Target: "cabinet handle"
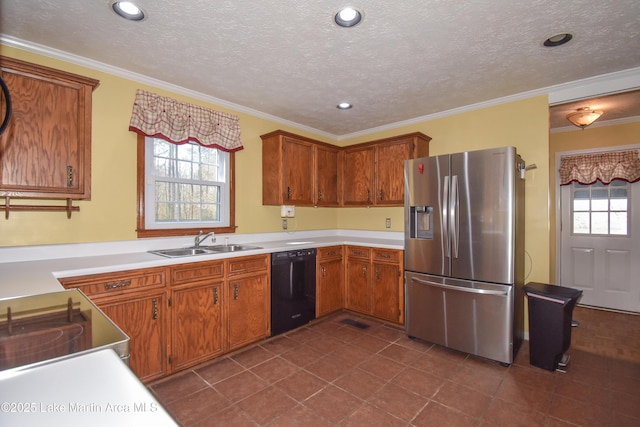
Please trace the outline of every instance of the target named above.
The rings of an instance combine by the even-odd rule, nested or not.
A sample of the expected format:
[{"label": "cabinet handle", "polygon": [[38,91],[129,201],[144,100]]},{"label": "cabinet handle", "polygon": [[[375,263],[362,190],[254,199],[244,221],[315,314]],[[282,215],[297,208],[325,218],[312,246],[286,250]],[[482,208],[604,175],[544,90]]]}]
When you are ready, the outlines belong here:
[{"label": "cabinet handle", "polygon": [[323,196],[322,192],[320,189],[318,192],[318,200],[321,201]]},{"label": "cabinet handle", "polygon": [[126,287],[131,285],[131,280],[129,279],[130,280],[125,280],[117,282],[110,283],[106,283],[104,286],[105,290],[117,289],[118,288]]},{"label": "cabinet handle", "polygon": [[380,258],[390,259],[391,258],[389,254],[384,253],[380,253],[376,255]]},{"label": "cabinet handle", "polygon": [[363,264],[362,271],[363,276],[365,276],[366,278],[367,267],[368,266],[364,265]]},{"label": "cabinet handle", "polygon": [[213,305],[217,305],[218,303],[218,289],[219,288],[215,287],[212,289],[213,293]]},{"label": "cabinet handle", "polygon": [[234,290],[234,300],[237,300],[239,297],[239,287],[237,283],[235,283],[233,284]]},{"label": "cabinet handle", "polygon": [[378,280],[379,282],[380,278],[380,272],[379,268],[376,267],[375,272],[375,276],[377,281]]},{"label": "cabinet handle", "polygon": [[367,190],[367,201],[371,201],[371,191],[369,190]]},{"label": "cabinet handle", "polygon": [[383,199],[383,191],[381,188],[379,191],[379,200],[382,201]]},{"label": "cabinet handle", "polygon": [[155,297],[153,300],[152,298],[152,318],[153,320],[157,320],[158,313],[157,300]]},{"label": "cabinet handle", "polygon": [[326,277],[326,269],[323,265],[321,268],[321,273],[323,278]]},{"label": "cabinet handle", "polygon": [[73,167],[70,165],[68,165],[67,168],[67,186],[69,187],[73,187]]},{"label": "cabinet handle", "polygon": [[291,188],[289,187],[287,187],[287,199],[291,199]]},{"label": "cabinet handle", "polygon": [[330,251],[325,255],[329,256],[333,256],[336,255],[336,251]]}]

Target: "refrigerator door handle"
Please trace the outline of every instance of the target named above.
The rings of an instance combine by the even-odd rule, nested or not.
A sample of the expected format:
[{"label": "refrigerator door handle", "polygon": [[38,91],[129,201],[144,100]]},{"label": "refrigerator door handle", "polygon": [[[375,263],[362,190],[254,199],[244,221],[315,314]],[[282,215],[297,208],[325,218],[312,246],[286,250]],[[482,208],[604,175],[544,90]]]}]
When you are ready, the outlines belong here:
[{"label": "refrigerator door handle", "polygon": [[453,174],[451,184],[451,209],[450,207],[451,224],[450,231],[451,229],[451,234],[452,258],[458,258],[459,238],[459,217],[458,212],[459,204],[458,181],[458,176]]},{"label": "refrigerator door handle", "polygon": [[442,191],[442,198],[443,202],[442,209],[442,214],[441,229],[445,246],[445,257],[450,257],[450,253],[449,222],[449,194],[450,184],[449,177],[448,175],[444,177],[444,181]]},{"label": "refrigerator door handle", "polygon": [[499,295],[504,296],[508,295],[508,291],[491,290],[487,289],[469,288],[462,287],[444,284],[421,279],[416,278],[415,276],[410,279],[418,283],[429,285],[446,289],[464,292],[477,294],[490,295]]}]

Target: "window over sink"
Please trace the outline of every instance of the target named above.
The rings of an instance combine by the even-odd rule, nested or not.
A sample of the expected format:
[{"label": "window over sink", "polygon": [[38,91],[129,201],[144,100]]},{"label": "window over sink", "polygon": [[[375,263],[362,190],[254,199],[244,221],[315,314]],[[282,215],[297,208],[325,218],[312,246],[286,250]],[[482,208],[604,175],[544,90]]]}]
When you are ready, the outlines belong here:
[{"label": "window over sink", "polygon": [[192,142],[177,145],[158,138],[138,135],[138,237],[151,237],[196,234],[200,231],[235,232],[234,204],[235,200],[234,187],[234,153],[200,145]]}]

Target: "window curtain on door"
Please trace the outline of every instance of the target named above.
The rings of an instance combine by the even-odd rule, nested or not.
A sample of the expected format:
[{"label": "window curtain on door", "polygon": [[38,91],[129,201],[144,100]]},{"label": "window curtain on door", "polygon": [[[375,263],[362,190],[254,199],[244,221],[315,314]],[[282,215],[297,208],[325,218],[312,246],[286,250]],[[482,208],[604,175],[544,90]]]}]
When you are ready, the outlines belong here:
[{"label": "window curtain on door", "polygon": [[620,151],[579,155],[562,157],[559,170],[560,180],[560,185],[566,185],[572,182],[576,182],[587,185],[595,183],[598,180],[605,184],[609,184],[612,180],[617,179],[633,182],[640,180],[640,150],[628,150]]},{"label": "window curtain on door", "polygon": [[238,117],[155,94],[138,89],[136,95],[129,127],[129,130],[147,136],[158,137],[175,144],[182,144],[192,141],[207,147],[217,148],[228,152],[232,152],[244,149],[240,137],[240,129]]}]

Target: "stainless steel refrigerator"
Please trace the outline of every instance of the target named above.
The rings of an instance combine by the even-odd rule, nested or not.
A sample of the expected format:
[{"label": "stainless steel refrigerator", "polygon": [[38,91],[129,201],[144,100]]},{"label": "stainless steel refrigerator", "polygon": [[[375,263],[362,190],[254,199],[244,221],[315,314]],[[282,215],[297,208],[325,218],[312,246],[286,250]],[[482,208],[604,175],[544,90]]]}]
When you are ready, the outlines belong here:
[{"label": "stainless steel refrigerator", "polygon": [[524,163],[514,147],[500,148],[405,160],[405,259],[406,331],[409,336],[511,365],[523,338],[524,226]]}]

